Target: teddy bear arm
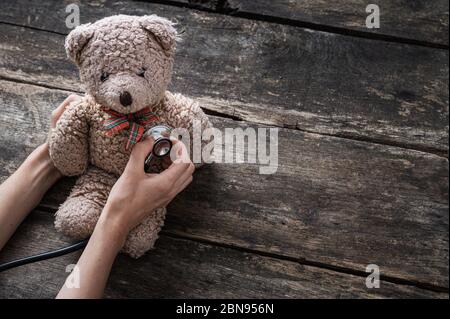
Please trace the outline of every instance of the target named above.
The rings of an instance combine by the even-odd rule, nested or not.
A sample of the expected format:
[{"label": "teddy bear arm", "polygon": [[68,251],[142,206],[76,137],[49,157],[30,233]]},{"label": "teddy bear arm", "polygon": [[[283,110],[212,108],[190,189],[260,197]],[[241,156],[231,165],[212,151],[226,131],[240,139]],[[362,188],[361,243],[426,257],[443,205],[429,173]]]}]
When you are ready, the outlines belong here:
[{"label": "teddy bear arm", "polygon": [[[201,146],[200,153],[204,150],[206,145],[212,141],[212,136],[209,138],[205,138],[210,134],[205,134],[205,130],[214,128],[208,117],[203,111],[197,102],[180,94],[174,94],[172,100],[175,111],[170,113],[176,114],[172,120],[172,126],[174,127],[187,128],[190,134],[190,140],[191,158],[197,168],[206,163],[212,162],[213,158],[201,153],[196,156],[193,154],[195,153],[193,139],[201,138]],[[196,136],[197,132],[202,134],[202,136]]]},{"label": "teddy bear arm", "polygon": [[57,123],[55,128],[51,129],[48,141],[49,143],[49,150],[50,156],[55,166],[63,175],[70,176],[80,175],[86,170],[88,163],[88,145],[89,127],[87,119],[87,115],[85,110],[80,103],[75,103],[69,105],[61,116]]}]

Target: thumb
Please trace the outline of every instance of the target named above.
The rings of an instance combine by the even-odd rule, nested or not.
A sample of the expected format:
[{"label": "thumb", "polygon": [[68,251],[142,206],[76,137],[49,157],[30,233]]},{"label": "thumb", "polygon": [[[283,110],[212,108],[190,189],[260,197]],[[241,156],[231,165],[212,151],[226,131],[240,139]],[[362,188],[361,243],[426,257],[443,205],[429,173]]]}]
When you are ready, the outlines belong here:
[{"label": "thumb", "polygon": [[129,170],[138,170],[143,172],[144,170],[144,164],[145,160],[148,155],[152,150],[154,142],[153,138],[151,137],[146,137],[145,139],[135,144],[132,150],[126,169]]}]

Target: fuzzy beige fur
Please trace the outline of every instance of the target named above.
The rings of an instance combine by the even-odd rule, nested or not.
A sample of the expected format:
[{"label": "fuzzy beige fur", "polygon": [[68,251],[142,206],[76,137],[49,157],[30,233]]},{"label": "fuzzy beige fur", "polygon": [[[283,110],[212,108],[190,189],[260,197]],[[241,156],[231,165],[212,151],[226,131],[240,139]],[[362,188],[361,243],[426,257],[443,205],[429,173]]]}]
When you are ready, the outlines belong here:
[{"label": "fuzzy beige fur", "polygon": [[[79,26],[70,33],[66,40],[66,48],[68,55],[79,67],[81,80],[85,86],[87,93],[84,98],[68,106],[49,136],[50,155],[55,165],[64,175],[71,176],[80,175],[70,195],[56,213],[55,227],[60,231],[75,238],[86,238],[91,234],[109,194],[111,188],[126,166],[131,150],[125,150],[124,146],[128,137],[129,131],[123,130],[111,136],[107,136],[103,123],[109,115],[102,110],[102,105],[121,113],[133,113],[149,106],[159,117],[157,123],[150,123],[147,128],[159,123],[169,125],[175,128],[187,128],[192,133],[193,119],[201,121],[202,130],[211,127],[209,120],[197,104],[190,99],[178,94],[173,94],[166,90],[171,74],[177,33],[170,21],[154,15],[141,17],[119,15],[103,19],[91,24]],[[139,257],[154,245],[164,221],[166,209],[161,208],[149,213],[148,217],[130,233],[122,251],[133,257]],[[119,96],[126,91],[132,98],[132,104],[124,106]]]}]

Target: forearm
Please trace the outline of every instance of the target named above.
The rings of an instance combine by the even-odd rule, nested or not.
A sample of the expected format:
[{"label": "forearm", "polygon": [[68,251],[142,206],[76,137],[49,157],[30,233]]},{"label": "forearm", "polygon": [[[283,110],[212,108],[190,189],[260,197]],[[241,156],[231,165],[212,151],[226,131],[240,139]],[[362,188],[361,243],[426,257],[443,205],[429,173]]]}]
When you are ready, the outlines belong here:
[{"label": "forearm", "polygon": [[32,209],[38,205],[46,191],[54,184],[61,175],[52,163],[48,153],[48,148],[47,144],[43,144],[30,154],[25,161],[16,172],[11,175],[4,183],[0,185],[0,249],[3,247],[19,225]]},{"label": "forearm", "polygon": [[[101,298],[113,263],[117,255],[124,243],[126,237],[126,233],[121,226],[108,217],[109,206],[106,206],[103,211],[88,244],[78,262],[75,268],[58,294],[57,298]],[[73,285],[75,273],[79,279],[79,285]]]}]

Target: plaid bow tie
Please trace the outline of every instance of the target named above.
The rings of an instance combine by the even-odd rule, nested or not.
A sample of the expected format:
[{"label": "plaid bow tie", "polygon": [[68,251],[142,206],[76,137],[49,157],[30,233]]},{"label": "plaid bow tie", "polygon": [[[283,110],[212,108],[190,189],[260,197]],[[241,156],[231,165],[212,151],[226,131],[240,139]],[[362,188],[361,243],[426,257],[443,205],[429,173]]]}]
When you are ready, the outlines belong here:
[{"label": "plaid bow tie", "polygon": [[112,116],[104,122],[104,127],[107,131],[108,137],[124,129],[131,127],[129,136],[127,142],[126,146],[126,150],[127,150],[142,139],[145,129],[145,125],[152,122],[156,121],[158,118],[156,114],[150,111],[149,107],[143,109],[135,113],[123,114],[110,109],[105,107],[101,109]]}]

